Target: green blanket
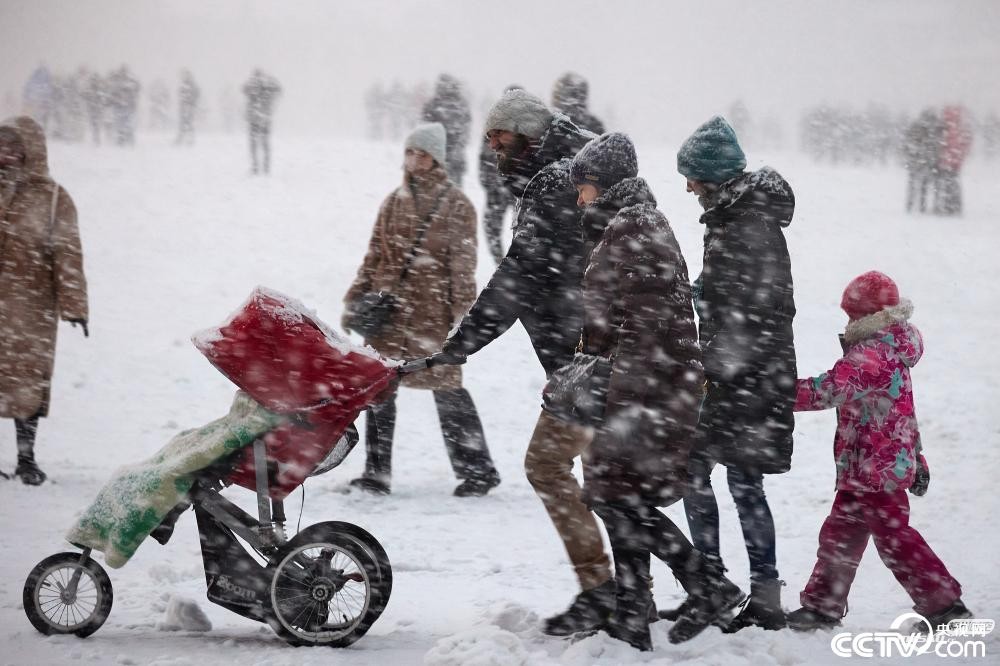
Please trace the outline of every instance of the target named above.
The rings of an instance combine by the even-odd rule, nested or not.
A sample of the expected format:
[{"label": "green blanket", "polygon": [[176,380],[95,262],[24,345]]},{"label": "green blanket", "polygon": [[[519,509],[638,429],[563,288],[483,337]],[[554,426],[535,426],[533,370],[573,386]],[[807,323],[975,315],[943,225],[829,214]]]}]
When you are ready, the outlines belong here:
[{"label": "green blanket", "polygon": [[103,552],[108,566],[117,569],[126,563],[142,542],[174,506],[185,500],[193,484],[196,473],[236,450],[249,444],[282,421],[282,417],[265,409],[240,390],[236,395],[228,415],[199,428],[181,432],[148,461],[119,468],[66,536],[71,543]]}]

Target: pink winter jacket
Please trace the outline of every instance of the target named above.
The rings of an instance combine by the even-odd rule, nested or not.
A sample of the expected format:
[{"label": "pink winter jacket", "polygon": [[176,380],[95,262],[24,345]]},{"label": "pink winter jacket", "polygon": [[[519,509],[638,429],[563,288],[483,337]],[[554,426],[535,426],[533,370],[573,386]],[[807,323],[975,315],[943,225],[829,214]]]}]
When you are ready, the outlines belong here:
[{"label": "pink winter jacket", "polygon": [[806,411],[839,408],[838,425],[834,443],[834,453],[837,469],[837,489],[858,492],[908,489],[913,482],[918,458],[924,466],[909,369],[922,357],[923,345],[920,333],[908,320],[913,306],[905,299],[901,304],[849,323],[845,333],[846,353],[829,371],[819,376],[797,381],[796,411]]}]

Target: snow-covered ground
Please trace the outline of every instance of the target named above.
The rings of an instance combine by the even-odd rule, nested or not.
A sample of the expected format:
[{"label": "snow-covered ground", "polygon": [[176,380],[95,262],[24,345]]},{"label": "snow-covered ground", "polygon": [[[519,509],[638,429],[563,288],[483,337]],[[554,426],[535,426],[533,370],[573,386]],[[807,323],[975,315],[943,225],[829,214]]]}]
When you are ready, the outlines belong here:
[{"label": "snow-covered ground", "polygon": [[[522,472],[522,456],[538,411],[542,373],[520,326],[472,358],[464,371],[504,484],[484,499],[456,499],[430,393],[405,391],[400,395],[392,497],[376,498],[343,492],[364,463],[362,447],[334,472],[306,483],[303,525],[329,519],[359,523],[379,538],[391,558],[395,580],[389,607],[365,638],[346,650],[292,649],[266,628],[207,602],[194,519],[186,513],[168,547],[146,542],[126,568],[110,571],[117,599],[107,624],[90,638],[44,637],[31,628],[20,607],[25,575],[42,557],[68,548],[62,536],[118,464],[147,457],[178,431],[225,414],[234,388],[189,343],[189,334],[222,321],[259,283],[298,297],[332,325],[339,323],[342,297],[361,259],[378,204],[400,178],[398,146],[318,138],[280,140],[275,147],[273,177],[251,177],[242,136],[201,137],[193,149],[174,148],[165,137],[145,136],[134,150],[52,145],[52,171],[77,200],[90,288],[91,338],[67,326],[61,329],[51,413],[39,430],[38,458],[52,480],[40,489],[0,482],[0,663],[240,664],[484,664],[810,664],[838,662],[829,645],[831,635],[749,630],[727,637],[714,628],[681,647],[666,641],[667,622],[653,625],[655,652],[642,654],[601,634],[573,644],[540,635],[537,619],[563,609],[577,589],[562,546]],[[1000,618],[998,563],[1000,427],[996,414],[1000,361],[996,352],[1000,194],[995,165],[973,161],[964,175],[967,214],[961,219],[904,216],[902,169],[818,166],[795,155],[751,154],[751,167],[771,163],[793,184],[799,205],[789,235],[799,312],[795,324],[800,372],[814,374],[833,364],[844,319],[837,303],[848,279],[875,267],[892,275],[916,305],[915,322],[924,332],[927,352],[913,375],[932,482],[928,496],[912,499],[912,520],[964,586],[964,600],[978,618]],[[813,564],[818,530],[833,498],[832,411],[799,417],[793,469],[766,484],[777,525],[779,570],[786,582],[784,605],[793,610]],[[639,144],[640,165],[681,241],[693,276],[701,269],[699,209],[674,168],[674,147]],[[870,545],[854,584],[844,631],[882,631],[911,604]],[[723,514],[723,552],[733,578],[745,586],[749,569],[734,508],[719,470],[714,478]],[[208,633],[161,631],[171,597],[196,599],[214,626]],[[663,608],[683,597],[665,566],[655,563],[655,596]],[[15,431],[9,421],[0,428],[0,468],[12,469]],[[986,648],[988,663],[1000,657],[1000,632],[993,631]],[[487,279],[493,266],[481,242],[479,283]],[[484,199],[472,172],[465,184],[478,208]],[[293,527],[298,517],[299,493],[288,502]],[[246,503],[253,497],[238,487],[226,492]],[[667,511],[686,529],[679,506]]]}]

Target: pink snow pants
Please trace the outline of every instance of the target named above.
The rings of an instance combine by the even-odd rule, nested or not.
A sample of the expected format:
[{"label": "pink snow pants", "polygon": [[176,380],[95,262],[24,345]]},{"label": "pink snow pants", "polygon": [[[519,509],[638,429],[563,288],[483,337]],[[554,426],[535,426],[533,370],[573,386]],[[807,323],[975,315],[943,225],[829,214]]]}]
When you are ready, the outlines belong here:
[{"label": "pink snow pants", "polygon": [[848,594],[869,538],[873,537],[879,556],[913,600],[915,610],[925,616],[940,612],[956,601],[961,596],[961,586],[951,575],[917,530],[909,526],[909,505],[906,491],[880,492],[854,492],[839,490],[836,495],[830,514],[823,524],[819,537],[818,558],[808,583],[800,595],[801,606],[838,618],[845,614]]}]

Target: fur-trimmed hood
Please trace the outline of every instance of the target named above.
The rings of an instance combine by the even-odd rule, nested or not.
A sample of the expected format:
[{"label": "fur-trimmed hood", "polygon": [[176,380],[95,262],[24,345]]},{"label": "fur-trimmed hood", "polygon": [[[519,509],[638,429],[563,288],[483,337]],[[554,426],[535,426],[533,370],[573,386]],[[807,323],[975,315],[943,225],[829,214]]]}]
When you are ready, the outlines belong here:
[{"label": "fur-trimmed hood", "polygon": [[[874,314],[849,322],[845,328],[844,341],[851,346],[876,338],[883,340],[890,336],[892,337],[891,345],[895,348],[900,358],[907,367],[912,367],[919,361],[923,351],[922,339],[916,328],[908,322],[915,308],[910,300],[901,297],[898,305],[886,308]],[[901,344],[900,336],[907,337],[906,344]]]}]

